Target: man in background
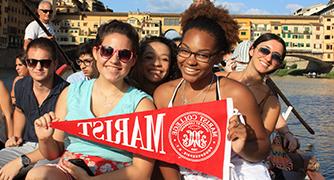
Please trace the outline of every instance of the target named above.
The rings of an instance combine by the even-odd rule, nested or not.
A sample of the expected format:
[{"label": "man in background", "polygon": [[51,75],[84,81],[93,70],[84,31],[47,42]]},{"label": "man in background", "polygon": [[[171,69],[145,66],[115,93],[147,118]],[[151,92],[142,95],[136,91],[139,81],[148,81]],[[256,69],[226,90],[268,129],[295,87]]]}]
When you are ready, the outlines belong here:
[{"label": "man in background", "polygon": [[47,35],[37,22],[38,21],[33,21],[26,27],[25,32],[24,41],[24,45],[23,47],[25,51],[26,49],[28,44],[34,39],[41,37],[46,37],[50,39],[54,37],[55,33],[54,26],[52,25],[50,21],[53,13],[51,1],[43,0],[39,3],[38,7],[37,12],[39,16],[39,19],[50,33],[53,35],[51,36],[47,36]]}]

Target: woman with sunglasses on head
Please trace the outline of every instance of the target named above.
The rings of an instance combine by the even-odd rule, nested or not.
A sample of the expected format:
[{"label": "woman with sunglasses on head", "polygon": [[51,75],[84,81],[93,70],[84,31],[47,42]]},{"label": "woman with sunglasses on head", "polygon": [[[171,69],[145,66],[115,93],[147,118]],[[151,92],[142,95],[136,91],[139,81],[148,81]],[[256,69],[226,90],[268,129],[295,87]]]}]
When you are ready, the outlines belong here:
[{"label": "woman with sunglasses on head", "polygon": [[139,49],[139,53],[138,57],[139,61],[137,61],[131,73],[130,80],[139,88],[148,93],[152,95],[154,91],[159,85],[163,83],[180,77],[180,72],[177,66],[176,61],[176,54],[177,48],[174,42],[166,38],[162,37],[152,36],[153,37],[148,37],[141,41]]},{"label": "woman with sunglasses on head", "polygon": [[250,61],[248,65],[244,71],[238,72],[235,71],[231,72],[219,72],[218,75],[222,75],[240,82],[246,85],[253,93],[257,101],[260,111],[264,126],[266,128],[266,132],[268,136],[272,133],[275,127],[277,121],[280,114],[280,105],[276,95],[273,92],[266,84],[265,81],[266,76],[275,71],[281,67],[286,53],[286,48],[285,43],[279,36],[270,33],[266,33],[257,38],[251,46],[249,50]]},{"label": "woman with sunglasses on head", "polygon": [[65,134],[63,131],[53,129],[47,126],[52,121],[58,121],[92,118],[123,114],[156,109],[149,95],[131,86],[124,80],[136,61],[136,54],[138,50],[139,38],[137,33],[131,25],[114,19],[111,23],[104,24],[99,28],[96,40],[97,42],[93,49],[93,55],[100,73],[99,78],[72,84],[63,91],[57,103],[55,112],[48,113],[36,120],[35,127],[37,136],[39,140],[39,149],[45,158],[50,159],[54,159],[61,156],[58,166],[43,166],[32,170],[27,174],[27,179],[89,179],[88,174],[81,168],[68,161],[68,159],[74,159],[78,158],[83,159],[95,176],[94,179],[150,179],[154,161],[128,152],[120,149],[109,147],[91,142],[71,135],[67,136],[69,140],[64,142]]},{"label": "woman with sunglasses on head", "polygon": [[[214,64],[218,63],[227,52],[230,52],[231,46],[238,41],[238,25],[227,12],[224,8],[214,6],[212,2],[189,7],[183,14],[181,23],[183,35],[181,43],[178,48],[178,65],[182,74],[182,78],[163,84],[157,88],[154,94],[154,100],[157,108],[161,108],[214,101],[227,98],[232,98],[234,106],[244,117],[246,124],[242,124],[237,116],[233,116],[228,121],[229,130],[228,137],[232,142],[232,161],[235,167],[236,176],[251,179],[254,173],[244,174],[252,168],[243,169],[243,162],[258,162],[264,159],[269,151],[269,140],[265,132],[254,97],[247,87],[231,79],[216,77],[212,70]],[[175,179],[180,177],[175,169],[172,165],[161,165],[160,168],[165,179]],[[180,167],[180,172],[185,179],[192,178],[214,178],[195,171]],[[266,172],[266,167],[261,167],[260,171],[255,172],[258,178],[263,179],[270,176]],[[235,159],[242,159],[236,163]]]}]

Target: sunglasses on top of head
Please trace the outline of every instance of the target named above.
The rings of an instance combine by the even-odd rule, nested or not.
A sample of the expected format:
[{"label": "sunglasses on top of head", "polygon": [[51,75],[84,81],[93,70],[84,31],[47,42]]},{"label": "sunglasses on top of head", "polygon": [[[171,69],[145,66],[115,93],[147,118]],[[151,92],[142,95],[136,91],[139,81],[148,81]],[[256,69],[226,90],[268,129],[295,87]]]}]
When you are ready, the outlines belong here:
[{"label": "sunglasses on top of head", "polygon": [[109,59],[115,54],[117,54],[118,61],[119,60],[124,63],[128,63],[132,58],[134,55],[132,51],[127,49],[115,49],[110,46],[106,46],[100,45],[99,48],[101,57],[105,59]]},{"label": "sunglasses on top of head", "polygon": [[53,10],[45,9],[39,9],[45,14],[49,13],[52,14],[53,12]]},{"label": "sunglasses on top of head", "polygon": [[260,47],[259,50],[260,55],[265,56],[269,55],[270,54],[271,54],[271,58],[275,61],[281,64],[283,62],[283,58],[282,57],[279,53],[270,51],[270,49],[265,47]]},{"label": "sunglasses on top of head", "polygon": [[41,60],[33,59],[26,59],[26,63],[28,67],[29,67],[35,68],[39,62],[41,66],[41,67],[48,68],[49,68],[52,62],[52,60],[50,59],[39,59]]}]

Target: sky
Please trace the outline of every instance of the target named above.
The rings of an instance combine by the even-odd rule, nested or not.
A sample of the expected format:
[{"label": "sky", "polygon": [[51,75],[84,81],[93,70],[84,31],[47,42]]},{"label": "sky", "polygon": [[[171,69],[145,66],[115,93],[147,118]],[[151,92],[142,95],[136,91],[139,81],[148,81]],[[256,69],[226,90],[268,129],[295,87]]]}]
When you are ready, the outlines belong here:
[{"label": "sky", "polygon": [[[321,3],[322,4],[327,4],[330,0],[231,0],[227,1],[219,0],[215,0],[215,5],[222,5],[228,9],[231,14],[248,14],[255,15],[253,14],[264,15],[291,15],[296,10],[303,7],[306,7]],[[182,12],[191,4],[192,0],[101,0],[107,7],[112,9],[116,12],[125,12],[134,11],[147,12],[158,13],[156,12],[165,13],[178,13]]]}]

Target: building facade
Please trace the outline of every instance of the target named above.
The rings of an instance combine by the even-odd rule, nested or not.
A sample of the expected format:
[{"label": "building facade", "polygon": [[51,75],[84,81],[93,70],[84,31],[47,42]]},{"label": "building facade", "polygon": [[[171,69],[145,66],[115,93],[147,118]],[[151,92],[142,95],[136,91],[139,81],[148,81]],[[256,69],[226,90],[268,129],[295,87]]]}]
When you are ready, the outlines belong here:
[{"label": "building facade", "polygon": [[[326,7],[318,11],[321,15],[305,16],[249,15],[232,15],[239,25],[239,34],[240,40],[254,40],[262,34],[269,32],[279,35],[285,40],[288,52],[299,53],[311,53],[325,61],[334,61],[334,14],[331,8],[334,2],[330,1]],[[54,19],[54,23],[56,27],[56,39],[59,44],[65,46],[75,46],[81,43],[94,39],[98,29],[102,24],[115,19],[127,22],[134,26],[138,32],[141,38],[151,35],[160,36],[169,31],[175,31],[181,34],[180,19],[180,14],[174,13],[160,13],[138,12],[115,13],[110,11],[98,12],[90,12],[89,7],[93,8],[93,0],[79,1],[76,2],[87,3],[87,12],[81,8],[71,0],[62,0],[57,2],[57,13]],[[32,20],[22,4],[19,0],[0,0],[0,48],[17,47],[22,47],[24,30],[27,24]]]}]

